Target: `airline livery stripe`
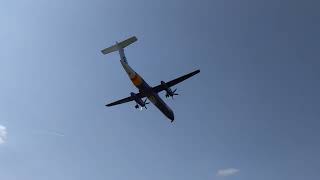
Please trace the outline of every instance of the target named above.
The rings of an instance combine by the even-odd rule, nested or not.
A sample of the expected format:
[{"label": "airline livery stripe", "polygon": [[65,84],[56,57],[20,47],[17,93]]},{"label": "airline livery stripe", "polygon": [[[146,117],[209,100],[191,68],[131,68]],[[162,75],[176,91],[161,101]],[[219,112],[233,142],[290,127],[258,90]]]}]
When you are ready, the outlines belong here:
[{"label": "airline livery stripe", "polygon": [[137,86],[141,84],[142,82],[142,80],[140,76],[136,74],[131,80],[135,86]]}]

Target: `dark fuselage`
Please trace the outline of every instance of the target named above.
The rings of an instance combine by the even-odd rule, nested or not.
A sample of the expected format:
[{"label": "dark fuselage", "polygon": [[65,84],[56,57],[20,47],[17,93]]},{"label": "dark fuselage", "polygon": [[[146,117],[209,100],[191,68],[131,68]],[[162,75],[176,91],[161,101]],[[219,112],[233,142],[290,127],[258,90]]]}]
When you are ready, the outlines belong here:
[{"label": "dark fuselage", "polygon": [[174,114],[170,107],[162,100],[158,94],[158,93],[153,92],[152,87],[150,87],[142,78],[142,84],[136,87],[139,89],[139,92],[147,93],[147,98],[167,117],[172,121],[174,120]]},{"label": "dark fuselage", "polygon": [[137,73],[128,65],[126,61],[120,60],[121,63],[123,67],[127,73],[133,84],[138,88],[140,93],[146,94],[146,96],[162,113],[172,121],[174,120],[174,114],[170,107],[159,97],[158,93],[154,92],[151,86],[150,87],[141,76]]}]

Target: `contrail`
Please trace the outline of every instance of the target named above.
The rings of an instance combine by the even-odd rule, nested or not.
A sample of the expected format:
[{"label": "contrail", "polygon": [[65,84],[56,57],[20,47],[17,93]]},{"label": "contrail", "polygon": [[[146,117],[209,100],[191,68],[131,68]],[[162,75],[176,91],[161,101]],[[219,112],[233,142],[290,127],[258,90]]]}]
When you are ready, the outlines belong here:
[{"label": "contrail", "polygon": [[44,133],[46,133],[50,135],[53,135],[63,137],[65,136],[65,134],[55,131],[44,131]]},{"label": "contrail", "polygon": [[43,130],[39,131],[39,130],[33,133],[39,134],[46,135],[51,135],[56,136],[63,137],[66,135],[64,134],[56,131],[48,130]]}]

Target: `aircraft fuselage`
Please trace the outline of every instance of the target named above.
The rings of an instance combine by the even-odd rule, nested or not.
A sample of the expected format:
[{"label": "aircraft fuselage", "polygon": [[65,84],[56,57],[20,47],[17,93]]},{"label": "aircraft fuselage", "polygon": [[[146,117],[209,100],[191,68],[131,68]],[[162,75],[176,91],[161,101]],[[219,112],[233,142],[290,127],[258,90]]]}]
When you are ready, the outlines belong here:
[{"label": "aircraft fuselage", "polygon": [[154,92],[151,86],[137,73],[132,69],[126,61],[125,59],[121,59],[120,61],[124,69],[127,73],[129,77],[132,82],[139,90],[139,92],[145,93],[147,98],[167,117],[172,121],[174,120],[174,114],[171,108],[159,97],[158,93]]}]

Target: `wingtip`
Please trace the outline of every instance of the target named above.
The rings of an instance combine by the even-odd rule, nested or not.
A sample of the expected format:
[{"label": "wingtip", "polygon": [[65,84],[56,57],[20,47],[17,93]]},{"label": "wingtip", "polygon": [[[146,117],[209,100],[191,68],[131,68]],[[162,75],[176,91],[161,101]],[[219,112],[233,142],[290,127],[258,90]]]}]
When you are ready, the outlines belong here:
[{"label": "wingtip", "polygon": [[192,72],[192,74],[195,74],[193,75],[200,73],[200,69],[198,69]]},{"label": "wingtip", "polygon": [[138,39],[135,35],[131,37],[136,40],[135,41],[139,40]]}]

